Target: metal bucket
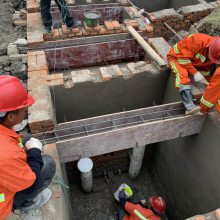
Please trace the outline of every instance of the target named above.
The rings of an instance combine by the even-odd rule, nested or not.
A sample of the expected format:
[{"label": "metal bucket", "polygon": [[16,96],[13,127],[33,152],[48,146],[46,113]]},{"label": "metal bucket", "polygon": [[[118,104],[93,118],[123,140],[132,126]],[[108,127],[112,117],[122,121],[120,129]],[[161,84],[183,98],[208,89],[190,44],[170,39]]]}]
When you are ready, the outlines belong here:
[{"label": "metal bucket", "polygon": [[98,12],[94,11],[86,11],[88,12],[84,12],[85,21],[88,27],[92,27],[93,28],[99,25],[99,20],[101,16],[102,15]]}]

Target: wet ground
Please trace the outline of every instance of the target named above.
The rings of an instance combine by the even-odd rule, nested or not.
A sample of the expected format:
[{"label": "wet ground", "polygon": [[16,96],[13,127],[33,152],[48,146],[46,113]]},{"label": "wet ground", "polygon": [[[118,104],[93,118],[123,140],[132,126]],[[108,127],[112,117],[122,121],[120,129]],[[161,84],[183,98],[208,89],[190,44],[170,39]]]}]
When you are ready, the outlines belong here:
[{"label": "wet ground", "polygon": [[[71,187],[71,191],[73,210],[73,220],[115,220],[117,215],[118,205],[117,201],[114,198],[113,194],[121,183],[127,183],[133,190],[134,194],[133,201],[138,202],[142,198],[148,199],[151,195],[157,195],[154,185],[150,177],[148,170],[144,166],[138,179],[132,180],[129,178],[127,173],[120,175],[114,175],[111,173],[106,178],[102,177],[98,178],[94,178],[94,185],[93,192],[88,194],[83,192],[81,188],[79,180],[75,180],[70,186]],[[163,216],[162,219],[167,220],[167,216]]]}]

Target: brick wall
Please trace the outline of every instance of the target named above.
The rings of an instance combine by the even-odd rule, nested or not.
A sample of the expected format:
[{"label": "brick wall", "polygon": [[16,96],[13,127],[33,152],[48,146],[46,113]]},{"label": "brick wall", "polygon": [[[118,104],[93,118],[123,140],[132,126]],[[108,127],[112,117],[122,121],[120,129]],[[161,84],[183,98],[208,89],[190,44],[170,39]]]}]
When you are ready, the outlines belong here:
[{"label": "brick wall", "polygon": [[82,45],[78,46],[61,48],[46,50],[47,61],[48,63],[49,69],[54,69],[54,67],[57,69],[63,69],[71,67],[76,67],[92,65],[105,62],[124,59],[135,58],[137,59],[143,57],[145,54],[144,50],[141,47],[136,41],[132,39],[127,39],[129,40],[124,40],[108,42],[94,44],[86,45]]},{"label": "brick wall", "polygon": [[187,6],[183,7],[178,11],[177,11],[173,9],[167,9],[150,13],[148,17],[152,22],[150,26],[154,27],[153,28],[153,36],[156,37],[162,36],[168,39],[172,33],[164,24],[163,22],[165,22],[172,28],[176,31],[183,30],[189,30],[189,27],[193,24],[199,21],[205,17],[212,12],[215,8],[219,6],[220,2],[220,1],[216,1],[216,2],[209,3],[205,3],[194,5]]}]

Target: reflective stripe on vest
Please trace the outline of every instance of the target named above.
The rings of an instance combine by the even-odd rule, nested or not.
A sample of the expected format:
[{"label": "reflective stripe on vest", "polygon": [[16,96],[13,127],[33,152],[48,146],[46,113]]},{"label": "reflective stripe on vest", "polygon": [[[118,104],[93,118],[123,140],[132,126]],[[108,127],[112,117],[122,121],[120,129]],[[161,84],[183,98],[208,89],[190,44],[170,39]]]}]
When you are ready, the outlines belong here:
[{"label": "reflective stripe on vest", "polygon": [[19,139],[18,137],[18,143],[19,141],[18,146],[22,148],[23,147],[24,147],[22,142],[23,140],[24,139],[20,137]]},{"label": "reflective stripe on vest", "polygon": [[191,63],[191,60],[185,59],[178,59],[178,61],[179,63],[185,65],[183,64],[187,64]]},{"label": "reflective stripe on vest", "polygon": [[178,44],[176,43],[173,47],[176,54],[177,54],[181,51],[178,50]]},{"label": "reflective stripe on vest", "polygon": [[189,38],[193,36],[194,35],[192,34],[187,37]]},{"label": "reflective stripe on vest", "polygon": [[220,107],[220,100],[218,100],[218,104]]},{"label": "reflective stripe on vest", "polygon": [[134,212],[141,220],[149,220],[149,219],[143,216],[139,211],[135,209]]},{"label": "reflective stripe on vest", "polygon": [[209,76],[210,75],[210,71],[200,71],[203,76]]},{"label": "reflective stripe on vest", "polygon": [[0,203],[5,201],[5,196],[3,192],[1,195],[0,193]]},{"label": "reflective stripe on vest", "polygon": [[203,102],[201,103],[210,108],[211,108],[215,105],[213,104],[212,103],[207,101],[207,99],[206,101],[202,95],[202,97],[200,101]]},{"label": "reflective stripe on vest", "polygon": [[204,63],[206,61],[206,57],[201,54],[197,53],[196,56],[196,58],[202,60],[200,61]]},{"label": "reflective stripe on vest", "polygon": [[178,69],[177,70],[176,66],[174,62],[170,62],[170,64],[174,72],[175,74],[176,72],[176,82],[175,83],[177,88],[179,88],[181,86],[180,81],[180,75]]}]

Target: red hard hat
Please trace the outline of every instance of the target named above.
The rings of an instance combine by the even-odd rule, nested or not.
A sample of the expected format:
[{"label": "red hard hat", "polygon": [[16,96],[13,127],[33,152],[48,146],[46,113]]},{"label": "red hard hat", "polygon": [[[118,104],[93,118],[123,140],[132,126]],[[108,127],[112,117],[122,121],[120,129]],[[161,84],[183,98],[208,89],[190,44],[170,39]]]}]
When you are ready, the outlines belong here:
[{"label": "red hard hat", "polygon": [[33,97],[29,95],[25,89],[22,84],[16,77],[10,76],[0,76],[0,112],[5,112],[12,111],[20,109],[33,105],[35,101]]},{"label": "red hard hat", "polygon": [[212,62],[218,64],[220,64],[220,37],[215,37],[214,39],[213,37],[213,41],[212,39],[209,46],[209,57],[211,61]]},{"label": "red hard hat", "polygon": [[150,197],[150,203],[153,208],[156,212],[161,214],[165,213],[166,205],[166,204],[163,198],[162,197],[154,196],[152,197]]}]

